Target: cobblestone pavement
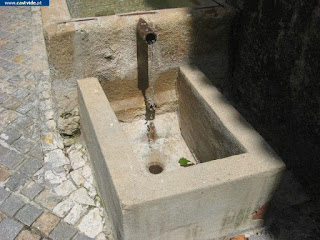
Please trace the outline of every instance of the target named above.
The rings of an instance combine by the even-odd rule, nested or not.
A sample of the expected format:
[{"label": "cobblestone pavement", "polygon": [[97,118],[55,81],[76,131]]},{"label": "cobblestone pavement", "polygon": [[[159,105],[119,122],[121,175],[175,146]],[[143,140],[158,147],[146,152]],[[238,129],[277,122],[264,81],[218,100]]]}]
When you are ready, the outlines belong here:
[{"label": "cobblestone pavement", "polygon": [[[0,24],[0,240],[9,240],[13,239],[26,240],[51,239],[58,240],[113,239],[110,225],[108,220],[104,218],[103,209],[95,187],[85,148],[80,138],[62,138],[58,133],[55,118],[56,113],[51,92],[51,82],[41,24],[41,14],[39,8],[35,7],[1,7],[0,12],[1,19]],[[270,216],[270,230],[258,229],[249,232],[235,239],[263,240],[280,239],[317,239],[320,233],[318,221],[319,203],[311,200],[294,178],[291,172],[287,172],[285,177],[272,202],[273,207]],[[67,119],[67,124],[78,126],[73,120],[79,121],[79,113],[76,107]]]},{"label": "cobblestone pavement", "polygon": [[[52,99],[50,78],[44,41],[42,33],[40,9],[35,7],[1,7],[0,12],[1,19],[0,26],[0,240],[6,240],[17,239],[21,240],[42,239],[64,240],[69,239],[111,239],[111,229],[105,221],[100,199],[95,189],[92,175],[85,150],[80,139],[70,146],[66,147],[61,136],[57,133],[54,106]],[[74,113],[79,114],[75,108]]]}]

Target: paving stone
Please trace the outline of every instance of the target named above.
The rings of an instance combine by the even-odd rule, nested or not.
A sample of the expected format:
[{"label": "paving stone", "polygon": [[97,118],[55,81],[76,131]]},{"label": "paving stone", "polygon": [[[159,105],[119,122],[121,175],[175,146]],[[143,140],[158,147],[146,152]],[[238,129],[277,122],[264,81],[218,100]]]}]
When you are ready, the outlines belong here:
[{"label": "paving stone", "polygon": [[16,148],[20,152],[25,154],[25,153],[29,152],[34,145],[35,144],[34,141],[31,140],[23,136],[21,137],[17,140],[14,142],[13,142],[12,146]]},{"label": "paving stone", "polygon": [[12,219],[6,218],[0,224],[0,232],[1,240],[14,240],[15,238],[23,228],[23,225],[20,223]]},{"label": "paving stone", "polygon": [[60,218],[51,213],[47,212],[45,212],[33,223],[32,227],[38,230],[46,236],[49,236],[50,232],[54,229],[59,222],[60,220]]},{"label": "paving stone", "polygon": [[34,206],[30,204],[26,204],[23,208],[19,210],[15,217],[17,219],[21,222],[25,224],[26,225],[31,226],[31,225],[43,212],[42,210],[37,208]]},{"label": "paving stone", "polygon": [[[18,117],[18,113],[15,112],[11,110],[5,110],[0,113],[0,131],[3,131],[5,127],[7,127],[8,124],[14,121]],[[6,104],[2,104],[3,107],[8,108],[4,105]],[[9,101],[8,99],[6,102]]]},{"label": "paving stone", "polygon": [[33,108],[34,108],[34,103],[30,102],[26,102],[28,103],[23,103],[15,110],[18,112],[22,114],[26,114],[28,112]]},{"label": "paving stone", "polygon": [[15,55],[15,53],[11,51],[3,50],[0,52],[0,58],[7,60],[11,60]]},{"label": "paving stone", "polygon": [[30,126],[23,131],[23,134],[25,137],[37,142],[41,141],[40,140],[40,125],[38,124],[34,124]]},{"label": "paving stone", "polygon": [[19,117],[12,122],[11,126],[20,131],[21,131],[26,128],[30,126],[34,123],[33,119],[26,116],[21,116]]},{"label": "paving stone", "polygon": [[27,158],[19,168],[18,171],[30,177],[34,175],[42,166],[42,162],[36,159],[32,158]]},{"label": "paving stone", "polygon": [[54,192],[55,191],[57,195],[62,196],[67,196],[75,190],[76,190],[76,188],[74,184],[73,184],[71,180],[66,180],[68,181],[65,181],[58,186],[54,188]]},{"label": "paving stone", "polygon": [[64,148],[62,136],[61,138],[60,134],[51,132],[44,132],[41,134],[42,146],[44,152],[45,152],[54,150],[59,148],[62,149]]},{"label": "paving stone", "polygon": [[27,97],[30,93],[26,90],[22,88],[19,89],[11,95],[15,97],[18,98],[23,99]]},{"label": "paving stone", "polygon": [[[109,240],[109,238],[107,238],[105,233],[103,232],[99,233],[95,238],[95,240]],[[110,232],[109,236],[111,234]]]},{"label": "paving stone", "polygon": [[25,175],[18,172],[15,172],[7,181],[5,185],[12,191],[16,191],[28,181],[28,177]]},{"label": "paving stone", "polygon": [[74,201],[79,203],[82,204],[94,206],[95,204],[93,199],[89,196],[87,191],[84,187],[78,189],[70,195],[70,199],[74,200]]},{"label": "paving stone", "polygon": [[10,129],[5,130],[0,136],[3,139],[9,144],[12,144],[15,140],[19,139],[22,135],[21,133],[14,129],[10,128]]},{"label": "paving stone", "polygon": [[[60,168],[56,168],[52,170],[50,170],[45,172],[45,178],[46,184],[50,185],[51,184],[61,184],[62,182],[67,180],[66,171],[63,167],[58,167]],[[48,165],[45,165],[45,168],[48,168]]]},{"label": "paving stone", "polygon": [[19,99],[14,97],[11,97],[5,101],[2,105],[4,107],[8,109],[14,110],[19,107],[22,103],[22,100]]},{"label": "paving stone", "polygon": [[21,232],[15,240],[40,240],[41,238],[42,237],[38,235],[29,231],[30,230],[25,230]]},{"label": "paving stone", "polygon": [[64,152],[60,149],[56,149],[46,154],[45,153],[44,160],[48,167],[47,169],[53,168],[57,168],[65,165],[70,163],[69,159],[65,156]]},{"label": "paving stone", "polygon": [[0,182],[2,182],[6,180],[10,175],[10,172],[5,168],[0,166]]},{"label": "paving stone", "polygon": [[63,240],[61,239],[67,240],[71,239],[77,232],[77,231],[75,228],[64,222],[60,222],[57,226],[51,233],[49,236],[53,240]]},{"label": "paving stone", "polygon": [[0,104],[7,100],[9,96],[5,93],[1,92],[0,93]]},{"label": "paving stone", "polygon": [[23,189],[21,191],[22,194],[27,197],[31,200],[32,200],[42,191],[44,187],[39,184],[35,182],[32,182],[30,183]]},{"label": "paving stone", "polygon": [[80,204],[75,204],[74,206],[68,214],[64,219],[64,221],[72,225],[75,225],[83,215],[86,212],[87,208],[87,207]]},{"label": "paving stone", "polygon": [[43,155],[42,148],[40,142],[38,142],[34,147],[28,154],[28,155],[42,160],[43,159]]},{"label": "paving stone", "polygon": [[93,238],[97,236],[99,233],[103,231],[103,227],[102,218],[101,216],[98,208],[93,208],[95,209],[90,210],[90,212],[82,218],[82,219],[79,225],[78,226],[79,230],[84,233],[88,236]]},{"label": "paving stone", "polygon": [[35,201],[44,207],[50,210],[51,210],[61,201],[62,197],[60,197],[50,192],[50,190],[46,189],[45,188],[35,199]]},{"label": "paving stone", "polygon": [[93,240],[93,238],[91,238],[83,234],[79,233],[78,233],[74,239],[75,240]]},{"label": "paving stone", "polygon": [[1,145],[0,146],[0,162],[1,164],[9,153],[10,151],[11,150]]},{"label": "paving stone", "polygon": [[[4,165],[6,167],[10,169],[14,169],[15,168],[20,164],[22,163],[22,162],[25,158],[25,156],[15,151],[10,150],[6,149],[8,150],[3,150],[7,153],[3,156],[2,157],[0,152],[0,163]],[[0,150],[1,152],[1,147]]]},{"label": "paving stone", "polygon": [[85,160],[84,160],[82,152],[81,152],[77,150],[73,150],[69,152],[69,155],[71,163],[73,169],[75,170],[82,167],[86,164]]},{"label": "paving stone", "polygon": [[79,186],[83,184],[84,184],[85,180],[85,179],[82,175],[82,168],[78,168],[80,169],[75,170],[70,173],[72,179],[75,183],[76,184]]},{"label": "paving stone", "polygon": [[8,196],[9,198],[10,192],[6,191],[4,188],[0,187],[0,203],[2,203]]},{"label": "paving stone", "polygon": [[9,217],[13,217],[18,210],[25,204],[23,200],[20,197],[13,194],[11,194],[0,206],[0,210]]},{"label": "paving stone", "polygon": [[33,108],[26,113],[27,116],[34,119],[38,119],[39,115],[39,110],[35,107]]},{"label": "paving stone", "polygon": [[5,220],[5,215],[4,214],[0,212],[0,223],[4,218]]},{"label": "paving stone", "polygon": [[74,205],[74,202],[72,200],[67,198],[68,199],[66,199],[55,206],[53,210],[53,213],[62,218],[65,217]]}]

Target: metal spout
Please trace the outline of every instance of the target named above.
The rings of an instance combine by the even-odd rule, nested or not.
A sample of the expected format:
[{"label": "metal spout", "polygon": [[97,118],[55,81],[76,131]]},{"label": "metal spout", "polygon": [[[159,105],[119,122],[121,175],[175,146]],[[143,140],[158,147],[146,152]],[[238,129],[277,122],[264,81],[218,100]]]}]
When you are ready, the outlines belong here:
[{"label": "metal spout", "polygon": [[157,39],[157,35],[152,28],[150,28],[146,21],[144,19],[140,18],[137,25],[137,30],[141,38],[147,42],[149,44],[153,44]]}]

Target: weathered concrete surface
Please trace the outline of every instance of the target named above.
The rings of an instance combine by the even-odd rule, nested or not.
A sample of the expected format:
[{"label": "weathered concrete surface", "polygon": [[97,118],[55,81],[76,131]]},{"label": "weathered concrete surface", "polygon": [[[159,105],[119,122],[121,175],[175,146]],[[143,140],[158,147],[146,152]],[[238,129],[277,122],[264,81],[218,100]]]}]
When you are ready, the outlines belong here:
[{"label": "weathered concrete surface", "polygon": [[[155,72],[162,73],[175,69],[182,64],[190,61],[194,58],[206,54],[214,55],[219,59],[228,59],[228,52],[231,23],[235,13],[231,7],[222,7],[218,4],[212,9],[190,9],[186,8],[159,10],[154,13],[140,15],[126,16],[113,15],[113,16],[91,18],[79,21],[70,17],[64,0],[54,0],[50,7],[42,8],[44,31],[53,82],[53,89],[59,109],[59,114],[70,111],[77,106],[76,89],[76,79],[91,77],[97,77],[104,84],[113,81],[137,81],[137,61],[136,24],[141,16],[158,32],[154,61],[158,62]],[[226,60],[217,70],[224,76],[228,70],[228,65]],[[193,27],[198,24],[198,28]]]},{"label": "weathered concrete surface", "polygon": [[262,225],[261,219],[254,219],[256,210],[261,216],[261,209],[270,199],[280,179],[281,173],[285,167],[283,163],[261,137],[222,96],[203,74],[193,67],[182,67],[180,71],[179,81],[185,81],[191,89],[192,94],[205,106],[206,115],[202,116],[211,119],[212,124],[221,122],[223,134],[233,138],[236,143],[243,146],[245,153],[211,161],[193,166],[151,176],[143,173],[112,108],[97,79],[93,78],[78,80],[81,121],[92,163],[102,199],[107,210],[111,216],[119,239],[209,239],[215,237],[221,237],[236,232]]}]

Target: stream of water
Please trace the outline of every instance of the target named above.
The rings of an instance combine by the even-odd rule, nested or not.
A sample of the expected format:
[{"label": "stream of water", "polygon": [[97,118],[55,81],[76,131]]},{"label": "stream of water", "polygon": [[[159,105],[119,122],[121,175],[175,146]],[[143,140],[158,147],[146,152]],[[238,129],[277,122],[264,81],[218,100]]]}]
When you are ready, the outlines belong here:
[{"label": "stream of water", "polygon": [[147,107],[151,114],[147,114],[151,117],[147,120],[147,128],[149,143],[150,143],[154,142],[157,138],[156,128],[154,123],[153,121],[155,117],[156,113],[156,110],[157,106],[154,99],[155,99],[155,92],[157,76],[156,71],[156,66],[157,62],[155,58],[154,59],[155,56],[156,44],[153,43],[148,45],[149,58],[148,63],[148,73],[149,87],[146,91],[146,101]]}]

